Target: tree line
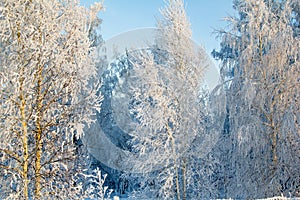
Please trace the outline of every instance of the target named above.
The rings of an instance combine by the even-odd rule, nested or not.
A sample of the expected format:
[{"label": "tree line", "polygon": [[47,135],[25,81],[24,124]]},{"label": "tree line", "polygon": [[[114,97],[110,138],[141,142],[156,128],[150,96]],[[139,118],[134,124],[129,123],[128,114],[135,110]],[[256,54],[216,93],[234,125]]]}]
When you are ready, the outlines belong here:
[{"label": "tree line", "polygon": [[[171,199],[228,198],[264,198],[276,196],[300,197],[300,103],[300,66],[300,3],[296,0],[236,0],[232,2],[237,15],[227,17],[228,27],[215,32],[221,41],[219,50],[214,50],[211,55],[219,61],[221,78],[218,86],[211,91],[203,86],[203,76],[210,63],[203,48],[196,48],[191,39],[192,31],[183,0],[169,0],[161,11],[162,16],[157,21],[158,30],[154,46],[149,49],[127,53],[127,60],[133,67],[130,73],[134,82],[128,90],[131,95],[130,116],[136,128],[130,133],[132,150],[139,159],[135,166],[146,172],[141,174],[124,173],[122,177],[139,179],[139,184],[129,195],[138,198]],[[96,198],[105,199],[110,193],[99,170],[91,170],[89,164],[90,160],[86,145],[81,140],[85,133],[86,127],[95,122],[95,117],[100,111],[102,96],[99,92],[101,67],[96,49],[101,45],[101,36],[98,31],[101,21],[96,14],[103,9],[102,3],[96,3],[88,9],[83,7],[76,1],[43,0],[39,1],[24,0],[17,2],[6,0],[0,3],[0,113],[0,199],[32,199],[55,198],[65,199]]]}]

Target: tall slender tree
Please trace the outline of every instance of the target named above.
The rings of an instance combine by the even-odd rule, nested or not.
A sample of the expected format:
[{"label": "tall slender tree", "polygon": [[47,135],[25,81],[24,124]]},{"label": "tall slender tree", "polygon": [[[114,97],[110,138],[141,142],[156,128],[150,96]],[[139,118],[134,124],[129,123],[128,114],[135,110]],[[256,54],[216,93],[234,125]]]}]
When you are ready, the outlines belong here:
[{"label": "tall slender tree", "polygon": [[[154,189],[148,184],[148,190],[153,189],[156,196],[160,198],[171,199],[187,199],[188,178],[190,170],[190,147],[196,136],[201,132],[198,126],[205,112],[201,109],[199,96],[200,92],[203,74],[208,64],[208,60],[203,49],[196,47],[191,39],[191,28],[185,12],[184,3],[182,0],[170,0],[167,4],[166,8],[161,11],[163,18],[157,22],[158,30],[156,37],[156,46],[150,49],[130,55],[132,63],[134,66],[135,81],[131,91],[134,95],[134,99],[132,109],[133,117],[135,117],[138,129],[133,133],[134,138],[133,142],[133,146],[139,154],[140,158],[144,158],[144,162],[140,163],[140,168],[145,170],[145,172],[156,171],[154,174],[148,174],[149,178],[148,183],[154,180]],[[147,189],[147,182],[145,186]]]},{"label": "tall slender tree", "polygon": [[228,99],[227,103],[229,127],[232,144],[227,151],[232,152],[226,156],[230,163],[231,174],[224,183],[226,188],[226,197],[247,198],[259,198],[283,194],[288,195],[299,195],[299,161],[299,114],[300,110],[299,97],[299,79],[300,75],[299,66],[299,35],[296,30],[299,23],[295,13],[297,1],[290,0],[282,1],[260,0],[240,0],[235,2],[235,9],[239,12],[239,17],[228,17],[231,27],[230,31],[221,31],[222,38],[221,49],[219,53],[214,52],[216,57],[220,58],[222,62],[221,70],[223,75],[223,79],[228,88],[227,93]]},{"label": "tall slender tree", "polygon": [[0,62],[0,118],[0,169],[0,188],[1,198],[19,198],[26,199],[33,198],[37,199],[44,198],[75,198],[79,190],[74,179],[74,167],[75,151],[74,138],[80,138],[83,134],[84,126],[93,122],[91,118],[99,108],[101,98],[96,95],[95,85],[89,81],[96,75],[96,68],[92,57],[93,53],[92,41],[88,40],[92,22],[97,20],[96,15],[102,8],[102,3],[97,3],[89,10],[79,5],[78,1],[39,0],[35,1],[28,0],[16,1],[5,0],[0,2],[0,37],[1,41]]}]

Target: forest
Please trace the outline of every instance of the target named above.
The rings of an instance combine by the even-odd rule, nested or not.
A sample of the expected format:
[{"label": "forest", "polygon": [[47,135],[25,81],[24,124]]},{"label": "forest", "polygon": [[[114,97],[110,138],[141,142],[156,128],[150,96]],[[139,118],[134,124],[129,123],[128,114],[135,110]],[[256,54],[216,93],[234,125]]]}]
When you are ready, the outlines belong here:
[{"label": "forest", "polygon": [[[77,0],[1,0],[0,5],[0,199],[174,199],[178,200],[199,199],[300,199],[300,0],[233,0],[232,5],[237,15],[224,17],[228,25],[215,31],[216,40],[220,41],[220,46],[207,55],[206,50],[192,41],[192,31],[184,0],[166,0],[156,24],[154,43],[143,49],[126,49],[122,52],[114,52],[114,58],[109,61],[101,31],[101,21],[98,13],[104,11],[105,2],[97,2],[87,8]],[[204,77],[213,59],[218,63],[219,83],[213,88],[208,88]]]}]

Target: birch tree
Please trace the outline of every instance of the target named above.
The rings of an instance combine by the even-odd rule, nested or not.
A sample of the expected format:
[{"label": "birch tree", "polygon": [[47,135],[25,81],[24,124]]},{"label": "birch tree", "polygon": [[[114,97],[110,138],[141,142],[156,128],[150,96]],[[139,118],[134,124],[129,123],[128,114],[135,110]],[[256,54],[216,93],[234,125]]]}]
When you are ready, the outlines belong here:
[{"label": "birch tree", "polygon": [[260,198],[283,194],[288,195],[297,195],[299,191],[299,157],[299,105],[299,79],[300,75],[299,66],[299,35],[296,30],[299,23],[299,19],[296,10],[297,1],[290,0],[284,1],[243,0],[234,2],[240,17],[228,17],[231,27],[230,31],[221,31],[222,39],[220,54],[214,54],[222,60],[222,71],[224,83],[227,82],[228,90],[227,89],[228,100],[227,104],[230,136],[233,148],[229,149],[231,153],[226,156],[230,163],[231,178],[226,181],[226,197],[241,198]]},{"label": "birch tree", "polygon": [[[132,107],[131,112],[135,122],[138,124],[137,129],[134,133],[133,148],[138,152],[138,156],[145,161],[142,163],[138,163],[140,168],[147,172],[156,171],[150,174],[150,177],[142,187],[152,193],[151,197],[170,199],[187,199],[188,177],[188,170],[190,162],[189,148],[196,136],[200,131],[198,126],[203,115],[200,104],[199,94],[201,87],[201,81],[204,71],[208,64],[207,58],[203,49],[195,47],[191,40],[192,31],[185,12],[183,0],[173,0],[168,2],[166,8],[161,11],[163,18],[157,22],[158,30],[156,41],[156,46],[150,49],[138,52],[133,52],[130,59],[134,68],[134,84],[131,91],[133,95]],[[154,182],[151,187],[150,182]]]},{"label": "birch tree", "polygon": [[96,87],[91,81],[96,74],[95,62],[92,58],[94,49],[88,37],[92,22],[97,20],[96,13],[102,9],[102,3],[97,3],[89,10],[79,5],[78,1],[39,0],[35,1],[27,0],[17,1],[5,0],[0,2],[0,37],[1,41],[0,62],[0,110],[1,114],[0,125],[0,164],[1,198],[17,199],[64,198],[75,198],[80,191],[80,186],[76,186],[76,180],[74,180],[75,166],[75,151],[74,138],[80,138],[83,134],[84,127],[92,122],[91,117],[98,111],[101,98],[96,93]]}]

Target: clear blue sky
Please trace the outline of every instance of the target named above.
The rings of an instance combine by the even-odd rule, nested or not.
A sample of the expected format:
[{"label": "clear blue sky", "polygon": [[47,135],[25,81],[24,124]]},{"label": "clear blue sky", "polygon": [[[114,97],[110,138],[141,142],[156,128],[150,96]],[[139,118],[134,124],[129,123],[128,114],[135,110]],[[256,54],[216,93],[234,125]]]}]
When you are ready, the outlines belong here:
[{"label": "clear blue sky", "polygon": [[[157,17],[160,17],[159,9],[164,8],[164,0],[104,0],[105,11],[99,14],[103,21],[101,28],[101,32],[105,41],[116,35],[133,29],[148,27],[155,27]],[[185,0],[186,11],[192,26],[193,36],[193,40],[205,47],[205,48],[209,54],[214,48],[218,48],[220,42],[215,39],[215,35],[212,35],[213,30],[226,26],[226,23],[222,19],[228,15],[228,14],[233,15],[232,0]],[[82,5],[88,6],[96,0],[81,0]]]}]

